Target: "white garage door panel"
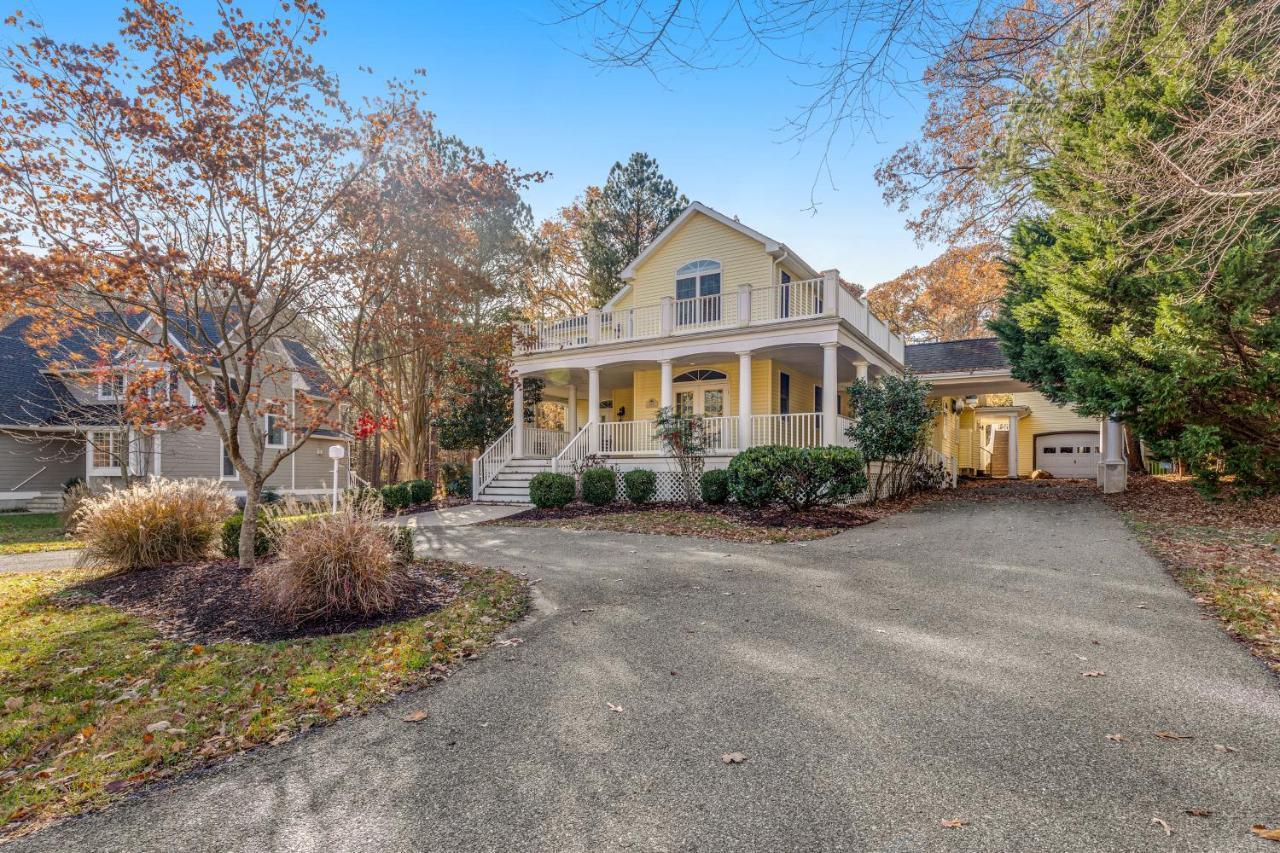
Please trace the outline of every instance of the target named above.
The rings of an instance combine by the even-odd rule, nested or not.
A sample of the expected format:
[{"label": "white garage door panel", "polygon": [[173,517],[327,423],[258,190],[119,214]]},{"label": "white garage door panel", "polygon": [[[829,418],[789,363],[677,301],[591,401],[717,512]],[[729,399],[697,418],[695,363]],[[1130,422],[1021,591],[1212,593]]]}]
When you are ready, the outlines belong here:
[{"label": "white garage door panel", "polygon": [[1093,478],[1097,476],[1097,466],[1101,460],[1098,432],[1081,432],[1040,435],[1035,437],[1035,467],[1047,471],[1056,477],[1067,478]]}]

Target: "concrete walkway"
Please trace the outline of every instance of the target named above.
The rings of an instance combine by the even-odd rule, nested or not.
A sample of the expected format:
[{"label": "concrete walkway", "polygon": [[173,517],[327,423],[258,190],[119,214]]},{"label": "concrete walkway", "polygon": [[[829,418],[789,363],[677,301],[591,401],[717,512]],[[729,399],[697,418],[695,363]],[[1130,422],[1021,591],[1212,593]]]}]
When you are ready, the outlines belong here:
[{"label": "concrete walkway", "polygon": [[[703,540],[503,527],[425,527],[417,539],[440,555],[523,570],[539,580],[537,613],[510,633],[524,642],[498,647],[441,685],[279,747],[265,750],[13,845],[22,851],[898,851],[1262,851],[1249,825],[1280,823],[1280,684],[1198,610],[1103,505],[1040,501],[941,502],[818,542],[777,546],[732,545]],[[422,724],[401,721],[418,708],[430,715]],[[745,754],[746,763],[726,765],[721,755]],[[1193,736],[1189,739],[1159,739],[1161,731]]]},{"label": "concrete walkway", "polygon": [[439,509],[400,517],[397,523],[408,526],[422,528],[454,527],[471,525],[486,521],[494,520],[518,513],[530,508],[529,504],[506,505],[502,504],[481,504],[477,503]]}]

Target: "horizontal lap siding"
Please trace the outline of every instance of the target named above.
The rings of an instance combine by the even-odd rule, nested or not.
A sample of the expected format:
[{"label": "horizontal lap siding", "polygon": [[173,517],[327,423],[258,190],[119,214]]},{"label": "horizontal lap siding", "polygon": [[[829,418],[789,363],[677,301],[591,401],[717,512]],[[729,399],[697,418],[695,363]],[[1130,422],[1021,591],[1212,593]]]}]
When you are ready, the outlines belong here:
[{"label": "horizontal lap siding", "polygon": [[[296,451],[293,460],[287,460],[282,467],[288,475],[291,461],[293,466],[294,488],[301,491],[322,489],[327,490],[332,489],[333,463],[328,454],[330,445],[342,443],[333,439],[324,439],[312,438]],[[339,488],[345,488],[347,480],[347,469],[350,460],[349,456],[340,461],[339,472]]]},{"label": "horizontal lap siding", "polygon": [[623,307],[641,307],[660,304],[662,297],[675,297],[675,273],[678,268],[693,260],[707,259],[719,261],[722,267],[721,293],[735,298],[739,285],[745,283],[758,287],[769,286],[773,268],[773,259],[765,252],[762,244],[700,213],[695,213],[660,247],[640,265],[632,282],[632,291]]},{"label": "horizontal lap siding", "polygon": [[[0,492],[13,491],[59,494],[68,479],[85,476],[86,464],[83,441],[79,439],[45,439],[34,434],[14,433],[0,433]],[[24,483],[33,474],[37,475]]]}]

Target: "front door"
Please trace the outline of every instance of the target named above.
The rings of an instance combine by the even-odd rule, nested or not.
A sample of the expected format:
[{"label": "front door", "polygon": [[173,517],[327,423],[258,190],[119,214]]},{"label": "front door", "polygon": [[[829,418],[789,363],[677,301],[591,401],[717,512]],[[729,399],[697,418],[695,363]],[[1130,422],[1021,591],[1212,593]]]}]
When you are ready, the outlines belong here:
[{"label": "front door", "polygon": [[720,417],[726,415],[727,385],[699,385],[698,387],[678,390],[675,394],[675,406],[676,414],[681,417],[690,417],[696,415],[704,417]]}]

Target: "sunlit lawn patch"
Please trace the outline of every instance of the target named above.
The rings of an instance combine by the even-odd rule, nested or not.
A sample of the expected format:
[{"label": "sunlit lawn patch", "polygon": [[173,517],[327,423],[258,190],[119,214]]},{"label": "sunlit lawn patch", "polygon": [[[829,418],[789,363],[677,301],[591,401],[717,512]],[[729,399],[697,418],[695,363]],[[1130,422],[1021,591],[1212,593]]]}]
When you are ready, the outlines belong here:
[{"label": "sunlit lawn patch", "polygon": [[58,513],[16,513],[0,513],[0,554],[16,554],[67,549],[79,547],[75,542],[65,538],[61,518]]},{"label": "sunlit lawn patch", "polygon": [[384,702],[394,694],[443,677],[454,663],[484,647],[504,627],[523,613],[527,602],[525,583],[511,574],[453,564],[436,564],[461,582],[461,596],[430,615],[348,633],[267,643],[218,642],[203,646],[166,640],[144,620],[65,591],[89,576],[82,573],[0,575],[0,836],[22,833],[54,819],[101,806],[150,780],[169,776],[252,746],[282,742],[307,729]]}]

